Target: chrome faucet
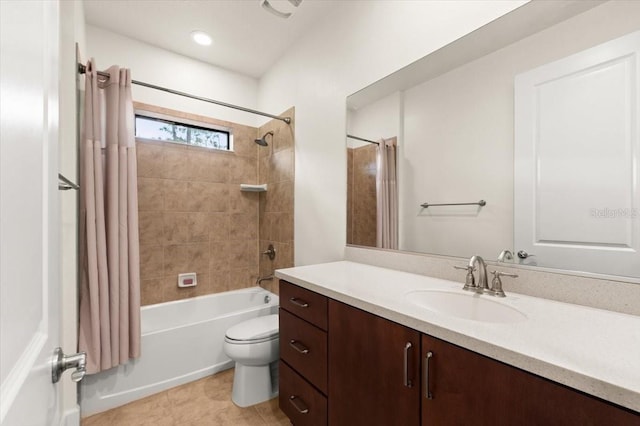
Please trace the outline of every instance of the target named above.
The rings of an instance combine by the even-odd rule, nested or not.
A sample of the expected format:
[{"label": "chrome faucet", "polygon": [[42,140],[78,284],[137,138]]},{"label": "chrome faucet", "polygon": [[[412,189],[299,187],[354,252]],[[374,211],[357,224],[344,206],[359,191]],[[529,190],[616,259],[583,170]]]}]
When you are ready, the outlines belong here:
[{"label": "chrome faucet", "polygon": [[499,261],[497,262],[504,262],[508,260],[509,261],[513,260],[513,253],[509,250],[503,250],[499,255],[497,260]]},{"label": "chrome faucet", "polygon": [[478,279],[475,287],[470,290],[474,290],[479,293],[482,293],[489,290],[487,278],[486,264],[482,257],[475,255],[470,258],[467,268],[470,272],[474,271],[476,262],[478,265]]},{"label": "chrome faucet", "polygon": [[[467,270],[467,273],[463,290],[470,290],[480,294],[485,293],[498,297],[505,297],[505,294],[502,288],[501,276],[506,276],[516,278],[519,276],[518,275],[497,271],[492,271],[494,278],[490,288],[488,283],[486,265],[482,257],[475,255],[470,258],[468,265],[465,267],[454,266],[455,269]],[[476,269],[476,265],[477,263],[478,277],[477,284],[473,274]]]}]

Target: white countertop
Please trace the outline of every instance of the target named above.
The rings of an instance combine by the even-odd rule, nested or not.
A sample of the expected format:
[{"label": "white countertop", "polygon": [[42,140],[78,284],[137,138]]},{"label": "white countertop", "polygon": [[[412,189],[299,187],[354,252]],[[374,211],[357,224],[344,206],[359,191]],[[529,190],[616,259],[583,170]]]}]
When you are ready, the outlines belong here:
[{"label": "white countertop", "polygon": [[407,292],[428,289],[461,290],[463,283],[444,280],[346,261],[276,270],[276,276],[300,286],[414,329],[609,401],[640,412],[640,317],[506,292],[507,298],[498,298],[488,295],[481,296],[513,307],[526,314],[528,320],[512,323],[489,323],[463,319],[430,311],[409,302],[404,296]]}]

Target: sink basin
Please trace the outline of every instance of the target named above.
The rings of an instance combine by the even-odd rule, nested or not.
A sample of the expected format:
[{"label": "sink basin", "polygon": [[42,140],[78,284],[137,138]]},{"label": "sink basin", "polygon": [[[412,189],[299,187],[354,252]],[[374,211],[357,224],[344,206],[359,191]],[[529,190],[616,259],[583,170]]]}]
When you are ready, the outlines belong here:
[{"label": "sink basin", "polygon": [[527,316],[522,312],[517,309],[502,303],[489,299],[492,296],[443,290],[420,290],[407,293],[405,297],[409,302],[431,311],[464,319],[494,323],[512,323],[526,320]]}]

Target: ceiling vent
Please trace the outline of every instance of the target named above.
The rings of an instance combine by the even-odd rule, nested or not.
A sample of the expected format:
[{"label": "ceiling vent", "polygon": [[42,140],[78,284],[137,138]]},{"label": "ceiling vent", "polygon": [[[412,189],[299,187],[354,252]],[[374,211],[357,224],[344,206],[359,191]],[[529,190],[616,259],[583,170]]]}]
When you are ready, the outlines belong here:
[{"label": "ceiling vent", "polygon": [[291,17],[296,10],[296,9],[302,2],[302,0],[261,0],[261,7],[268,12],[278,17],[283,19],[287,19]]}]

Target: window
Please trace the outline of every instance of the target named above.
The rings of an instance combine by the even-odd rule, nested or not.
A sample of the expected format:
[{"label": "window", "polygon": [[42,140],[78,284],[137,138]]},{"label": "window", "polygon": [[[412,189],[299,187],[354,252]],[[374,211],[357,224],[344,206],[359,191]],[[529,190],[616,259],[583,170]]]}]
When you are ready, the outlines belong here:
[{"label": "window", "polygon": [[155,116],[136,114],[135,119],[135,137],[143,139],[164,141],[221,150],[231,150],[231,135],[229,131],[182,122],[179,122],[164,118],[159,118]]}]

